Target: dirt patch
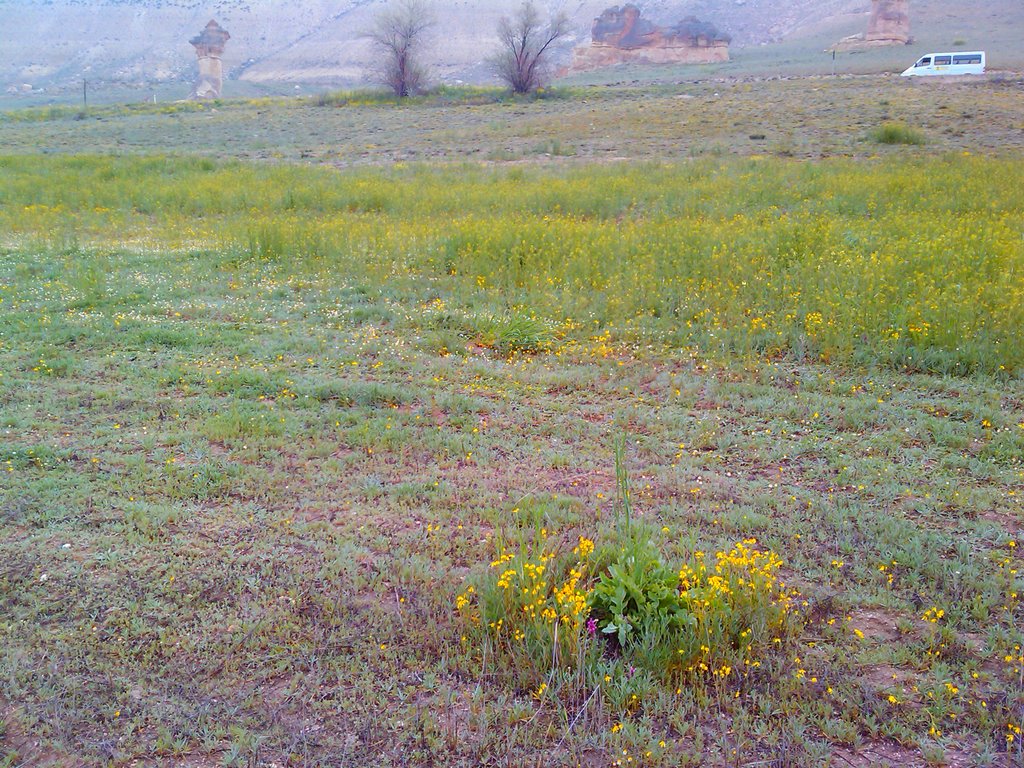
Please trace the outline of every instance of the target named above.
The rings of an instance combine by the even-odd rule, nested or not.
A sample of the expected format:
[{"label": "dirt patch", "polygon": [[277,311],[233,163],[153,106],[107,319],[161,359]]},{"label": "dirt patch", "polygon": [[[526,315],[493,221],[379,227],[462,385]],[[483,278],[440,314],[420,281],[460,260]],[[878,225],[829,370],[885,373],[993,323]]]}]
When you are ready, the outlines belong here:
[{"label": "dirt patch", "polygon": [[887,665],[877,665],[863,668],[862,679],[866,687],[876,690],[880,693],[885,690],[901,690],[906,694],[912,694],[912,688],[915,683],[915,678],[912,672]]},{"label": "dirt patch", "polygon": [[892,642],[900,638],[901,634],[897,627],[898,615],[881,609],[868,609],[852,612],[849,624],[851,629],[858,630],[864,634],[865,638],[885,642]]},{"label": "dirt patch", "polygon": [[922,768],[927,765],[921,756],[917,751],[906,748],[894,742],[882,741],[871,743],[855,751],[845,747],[835,746],[833,753],[833,766],[851,766],[857,768]]},{"label": "dirt patch", "polygon": [[0,748],[0,758],[7,757],[12,749],[17,755],[14,765],[34,766],[36,768],[53,768],[72,764],[65,754],[53,750],[40,740],[32,738],[26,733],[19,720],[17,708],[0,698],[0,734],[3,738]]},{"label": "dirt patch", "polygon": [[978,514],[978,518],[986,521],[995,523],[1005,528],[1008,534],[1012,536],[1021,536],[1024,531],[1024,514],[1014,514],[1008,511],[990,510],[983,511]]},{"label": "dirt patch", "polygon": [[[501,465],[482,465],[464,468],[460,471],[447,473],[449,480],[456,489],[466,491],[481,488],[502,498],[511,499],[548,494],[557,494],[573,498],[583,504],[593,503],[599,492],[608,498],[614,493],[615,481],[611,470],[597,469],[582,472],[574,468],[556,468],[540,466],[535,462],[516,458],[516,471],[509,471],[508,467]],[[524,487],[525,480],[529,480],[529,487]]]},{"label": "dirt patch", "polygon": [[181,755],[174,758],[174,765],[178,768],[216,768],[224,764],[217,757],[206,755]]},{"label": "dirt patch", "polygon": [[[834,746],[832,768],[840,768],[844,766],[853,766],[855,768],[917,768],[930,765],[916,750],[909,749],[893,742],[874,742],[856,751],[843,747]],[[949,768],[966,768],[977,764],[974,756],[963,749],[947,748],[943,752],[943,765]],[[1001,766],[1009,763],[997,763],[995,765]]]}]

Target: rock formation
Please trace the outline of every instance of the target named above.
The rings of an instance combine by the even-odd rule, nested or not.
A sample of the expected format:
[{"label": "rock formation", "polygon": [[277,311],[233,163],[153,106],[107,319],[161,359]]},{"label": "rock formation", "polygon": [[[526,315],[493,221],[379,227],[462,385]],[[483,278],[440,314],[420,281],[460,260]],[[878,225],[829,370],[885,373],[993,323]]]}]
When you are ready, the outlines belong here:
[{"label": "rock formation", "polygon": [[908,44],[910,39],[909,0],[873,0],[871,14],[866,39],[867,43],[896,44]]},{"label": "rock formation", "polygon": [[592,44],[574,50],[570,71],[584,71],[625,63],[664,64],[725,62],[729,60],[728,46],[731,37],[720,33],[714,26],[690,16],[672,27],[661,27],[642,17],[637,5],[627,4],[620,8],[616,6],[607,9],[592,22]]},{"label": "rock formation", "polygon": [[192,98],[203,99],[215,99],[221,96],[223,77],[223,69],[221,57],[224,51],[225,44],[231,35],[214,20],[210,20],[202,32],[189,41],[195,48],[198,61],[198,78],[192,93]]},{"label": "rock formation", "polygon": [[911,42],[909,11],[909,0],[873,0],[867,33],[846,37],[833,47],[837,50],[846,50],[895,45],[905,45]]}]

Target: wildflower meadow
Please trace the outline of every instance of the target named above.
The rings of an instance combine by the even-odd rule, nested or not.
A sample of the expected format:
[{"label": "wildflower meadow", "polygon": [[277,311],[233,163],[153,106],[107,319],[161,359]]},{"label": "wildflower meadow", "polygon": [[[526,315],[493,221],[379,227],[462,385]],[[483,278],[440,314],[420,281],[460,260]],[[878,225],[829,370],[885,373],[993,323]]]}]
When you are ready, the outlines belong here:
[{"label": "wildflower meadow", "polygon": [[[495,100],[483,92],[398,105],[366,96],[178,107],[1,113],[8,150],[0,163],[0,766],[496,766],[1021,765],[1024,721],[1024,544],[1024,157],[941,131],[944,99],[972,99],[1020,123],[1004,83],[926,91],[879,78],[831,85],[856,92],[838,151],[825,153],[817,131],[787,122],[788,142],[668,156],[651,148],[684,141],[705,115],[665,86],[650,90],[653,119],[626,121],[643,92],[583,87],[533,101]],[[307,113],[328,144],[330,120],[435,125],[442,112],[451,136],[443,159],[375,157],[369,134],[360,139],[368,161],[345,165],[299,154],[264,155],[255,132],[212,153],[189,149],[181,136],[243,118],[269,127]],[[720,89],[741,122],[758,102],[797,116],[803,95],[790,83],[754,82]],[[893,122],[906,102],[931,115],[908,141],[890,141],[855,123],[882,90]],[[544,128],[573,120],[602,126],[576,155]],[[543,153],[505,155],[509,114]],[[636,158],[595,158],[608,135]],[[597,104],[620,115],[615,134],[592,114]],[[57,151],[25,150],[32,140],[63,143]]]}]

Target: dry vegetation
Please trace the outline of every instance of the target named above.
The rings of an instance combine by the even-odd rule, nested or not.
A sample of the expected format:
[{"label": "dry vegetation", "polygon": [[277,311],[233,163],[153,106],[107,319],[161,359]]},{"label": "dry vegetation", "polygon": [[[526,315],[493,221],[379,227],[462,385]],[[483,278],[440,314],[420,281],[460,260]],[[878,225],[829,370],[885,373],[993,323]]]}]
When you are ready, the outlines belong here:
[{"label": "dry vegetation", "polygon": [[1020,76],[946,83],[919,83],[878,75],[853,77],[687,83],[644,87],[635,86],[555,88],[534,101],[512,100],[496,89],[445,89],[403,109],[375,92],[330,93],[315,99],[236,101],[204,106],[191,103],[98,108],[85,113],[72,106],[0,113],[0,141],[9,153],[64,153],[69,152],[193,154],[244,159],[273,159],[347,166],[405,161],[559,161],[677,160],[708,155],[757,154],[805,158],[876,155],[883,149],[869,138],[869,132],[887,120],[905,123],[924,135],[926,154],[961,151],[995,154],[1024,149],[1024,119]]}]

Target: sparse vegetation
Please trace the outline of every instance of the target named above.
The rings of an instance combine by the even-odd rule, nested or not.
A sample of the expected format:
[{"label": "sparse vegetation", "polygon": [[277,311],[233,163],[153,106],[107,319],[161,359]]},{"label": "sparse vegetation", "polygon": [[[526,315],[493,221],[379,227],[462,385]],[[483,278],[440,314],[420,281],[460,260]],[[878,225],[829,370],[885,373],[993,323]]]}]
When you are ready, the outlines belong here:
[{"label": "sparse vegetation", "polygon": [[[422,96],[398,100],[388,91],[353,91],[294,99],[250,99],[208,104],[148,104],[90,107],[87,119],[75,121],[73,111],[0,112],[0,143],[9,153],[63,153],[81,151],[124,154],[164,153],[351,166],[415,161],[450,163],[536,159],[540,147],[558,145],[574,164],[628,160],[636,162],[685,160],[694,157],[762,154],[807,159],[830,157],[869,157],[879,150],[868,134],[882,118],[872,118],[883,99],[885,119],[902,122],[927,135],[928,143],[913,151],[933,155],[965,151],[986,154],[1024,150],[1024,135],[1014,127],[1024,122],[1024,109],[1015,97],[1020,79],[1006,78],[980,88],[964,82],[944,84],[942,88],[920,88],[889,78],[853,78],[829,80],[775,80],[758,83],[680,83],[649,88],[560,86],[517,97],[499,88],[439,87]],[[969,132],[955,115],[972,114]],[[331,110],[316,105],[319,101],[347,108]],[[258,131],[251,130],[252,120],[259,116]]]}]

